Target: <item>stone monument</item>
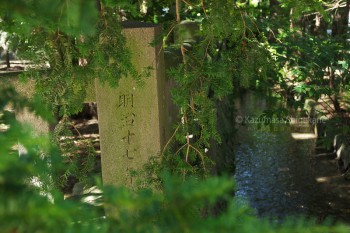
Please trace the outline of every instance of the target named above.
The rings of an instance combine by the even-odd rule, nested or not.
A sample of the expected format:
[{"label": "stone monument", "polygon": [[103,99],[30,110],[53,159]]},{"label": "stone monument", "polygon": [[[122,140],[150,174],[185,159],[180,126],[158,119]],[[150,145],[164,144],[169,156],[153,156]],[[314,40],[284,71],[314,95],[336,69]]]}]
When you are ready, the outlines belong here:
[{"label": "stone monument", "polygon": [[124,77],[120,80],[117,88],[109,87],[108,84],[101,84],[97,79],[95,86],[96,100],[98,108],[100,141],[101,151],[102,177],[104,184],[119,185],[125,185],[129,186],[133,184],[133,178],[130,173],[134,169],[141,168],[148,160],[150,156],[155,156],[161,152],[166,142],[168,128],[165,90],[164,63],[163,51],[160,45],[153,47],[149,44],[161,33],[161,27],[152,24],[138,23],[124,23],[123,33],[126,38],[127,44],[132,54],[132,62],[136,69],[140,71],[146,67],[152,67],[151,76],[144,79],[144,83],[141,87],[130,77]]},{"label": "stone monument", "polygon": [[[144,84],[141,86],[135,82],[132,77],[123,77],[116,88],[111,87],[107,84],[102,84],[96,79],[95,86],[89,87],[89,94],[86,98],[86,102],[97,102],[101,153],[102,178],[105,185],[122,185],[131,186],[133,183],[133,179],[130,175],[131,170],[141,168],[147,162],[150,156],[155,156],[161,152],[169,137],[172,120],[168,117],[169,107],[171,103],[169,91],[170,86],[168,81],[165,80],[164,57],[161,44],[154,47],[150,45],[161,32],[161,26],[150,24],[134,22],[123,22],[123,33],[126,38],[127,44],[132,54],[132,62],[136,69],[141,72],[145,67],[152,67],[150,77],[144,78]],[[41,120],[30,113],[25,112],[17,114],[17,118],[23,122],[29,123],[41,133],[49,133],[48,125]],[[17,73],[11,82],[17,91],[29,97],[32,95],[34,83],[30,82],[25,84],[18,82]],[[5,83],[11,83],[6,79],[2,78],[1,83],[2,87]]]}]

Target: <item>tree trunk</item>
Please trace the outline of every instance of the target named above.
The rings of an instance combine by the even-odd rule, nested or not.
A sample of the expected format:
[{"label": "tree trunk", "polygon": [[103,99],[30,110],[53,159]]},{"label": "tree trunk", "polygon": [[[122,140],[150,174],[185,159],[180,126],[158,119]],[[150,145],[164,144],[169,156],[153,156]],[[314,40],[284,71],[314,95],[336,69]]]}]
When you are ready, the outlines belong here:
[{"label": "tree trunk", "polygon": [[9,50],[6,50],[6,64],[8,71],[10,68],[10,55]]},{"label": "tree trunk", "polygon": [[101,4],[100,0],[96,0],[96,6],[99,13],[101,12]]},{"label": "tree trunk", "polygon": [[[269,2],[270,6],[270,10],[269,15],[270,13],[270,20],[273,21],[277,19],[280,12],[281,12],[280,3],[279,4],[278,0],[270,0]],[[268,41],[272,43],[275,43],[276,41],[276,37],[278,33],[278,30],[274,31],[273,30],[275,29],[271,29],[270,33],[269,31]]]},{"label": "tree trunk", "polygon": [[329,86],[331,90],[333,93],[330,97],[331,101],[332,101],[334,106],[334,110],[340,115],[341,113],[341,109],[340,104],[338,100],[337,91],[335,89],[335,82],[334,71],[331,66],[330,68],[329,66]]},{"label": "tree trunk", "polygon": [[327,24],[324,19],[320,14],[316,14],[314,18],[314,24],[312,24],[311,29],[311,34],[317,36],[323,37],[327,35]]},{"label": "tree trunk", "polygon": [[[341,8],[338,8],[335,12],[335,14],[333,18],[332,27],[332,36],[336,40],[345,44],[347,43],[348,33],[349,10],[350,8],[350,0],[346,0],[346,6]],[[331,97],[333,101],[334,107],[336,112],[340,115],[342,114],[339,101],[339,94],[337,89],[336,91],[335,80],[334,71],[330,66],[330,73],[329,86],[331,90],[333,93]]]},{"label": "tree trunk", "polygon": [[279,11],[280,13],[281,7],[280,9],[280,4],[278,0],[271,0],[269,1],[270,9],[270,17],[273,19],[277,17],[278,13]]},{"label": "tree trunk", "polygon": [[349,16],[350,0],[347,0],[346,5],[346,6],[342,8],[338,8],[335,12],[335,14],[333,18],[332,27],[332,36],[335,37],[340,37],[339,39],[341,40],[345,40],[346,42],[348,27]]}]

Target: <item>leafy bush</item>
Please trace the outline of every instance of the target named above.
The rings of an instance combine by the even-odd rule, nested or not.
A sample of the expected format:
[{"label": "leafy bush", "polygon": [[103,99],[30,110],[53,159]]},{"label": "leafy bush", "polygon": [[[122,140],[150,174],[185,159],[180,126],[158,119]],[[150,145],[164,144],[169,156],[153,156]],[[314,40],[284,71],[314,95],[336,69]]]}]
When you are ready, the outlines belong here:
[{"label": "leafy bush", "polygon": [[[101,233],[114,232],[250,232],[258,233],[263,232],[335,232],[344,233],[349,231],[347,227],[340,225],[317,225],[310,221],[301,220],[297,221],[288,221],[279,225],[255,217],[252,210],[245,205],[240,204],[232,198],[233,180],[229,178],[212,177],[205,180],[191,178],[183,182],[183,180],[165,173],[160,177],[162,190],[160,191],[148,189],[133,190],[123,187],[104,187],[104,206],[107,211],[107,217],[101,212],[102,208],[68,200],[63,200],[62,195],[54,189],[50,182],[54,173],[54,167],[55,157],[59,157],[46,138],[38,136],[33,136],[27,128],[15,120],[13,114],[8,114],[4,109],[9,102],[18,110],[24,106],[28,106],[37,113],[44,111],[37,104],[19,97],[12,89],[2,90],[0,97],[0,195],[0,230],[4,233],[21,233],[28,232],[32,233],[51,232],[70,233],[97,232]],[[19,141],[27,150],[27,154],[18,157],[18,151],[13,148]],[[226,201],[225,208],[213,215],[212,211],[219,201]],[[33,181],[33,176],[42,183],[36,187]]]}]

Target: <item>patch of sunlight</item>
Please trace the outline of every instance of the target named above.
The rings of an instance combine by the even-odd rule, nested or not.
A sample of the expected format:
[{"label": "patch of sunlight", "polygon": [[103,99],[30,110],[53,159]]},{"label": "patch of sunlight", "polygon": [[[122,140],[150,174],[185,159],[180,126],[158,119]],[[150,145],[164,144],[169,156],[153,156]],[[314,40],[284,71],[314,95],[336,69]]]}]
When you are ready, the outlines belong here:
[{"label": "patch of sunlight", "polygon": [[9,125],[8,125],[1,123],[0,126],[0,132],[4,132],[8,130],[10,128]]},{"label": "patch of sunlight", "polygon": [[316,135],[312,133],[291,133],[292,138],[296,140],[300,140],[315,139],[316,137]]},{"label": "patch of sunlight", "polygon": [[317,177],[316,180],[317,182],[322,183],[327,182],[331,179],[328,177]]}]

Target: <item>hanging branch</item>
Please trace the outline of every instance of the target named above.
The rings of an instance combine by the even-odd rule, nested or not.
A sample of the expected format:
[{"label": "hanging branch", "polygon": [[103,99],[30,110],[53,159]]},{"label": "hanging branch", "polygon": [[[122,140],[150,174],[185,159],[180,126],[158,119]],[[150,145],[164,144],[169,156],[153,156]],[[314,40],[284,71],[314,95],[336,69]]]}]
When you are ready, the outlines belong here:
[{"label": "hanging branch", "polygon": [[201,0],[201,4],[205,17],[207,17],[206,10],[203,0]]},{"label": "hanging branch", "polygon": [[176,0],[176,20],[179,24],[180,22],[180,12],[181,0]]}]

